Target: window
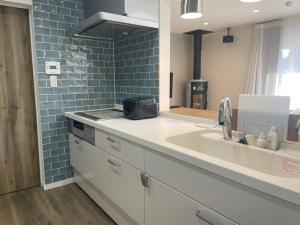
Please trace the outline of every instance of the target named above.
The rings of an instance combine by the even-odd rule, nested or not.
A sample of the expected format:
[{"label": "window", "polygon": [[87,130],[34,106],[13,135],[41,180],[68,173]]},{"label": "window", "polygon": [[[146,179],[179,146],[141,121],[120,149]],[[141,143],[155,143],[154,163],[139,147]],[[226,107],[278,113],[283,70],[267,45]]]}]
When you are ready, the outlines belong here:
[{"label": "window", "polygon": [[287,96],[291,97],[291,110],[300,109],[300,19],[292,19],[284,21],[281,30],[281,36],[279,56],[278,67],[278,73],[276,83],[275,95]]}]

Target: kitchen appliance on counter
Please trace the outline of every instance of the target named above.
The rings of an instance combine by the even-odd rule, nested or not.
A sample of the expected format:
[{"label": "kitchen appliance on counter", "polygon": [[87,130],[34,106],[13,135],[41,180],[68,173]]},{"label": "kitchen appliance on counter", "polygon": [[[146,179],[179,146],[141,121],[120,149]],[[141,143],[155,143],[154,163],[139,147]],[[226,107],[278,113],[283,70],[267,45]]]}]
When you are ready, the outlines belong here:
[{"label": "kitchen appliance on counter", "polygon": [[105,109],[101,110],[97,110],[80,112],[78,112],[74,113],[79,116],[81,116],[85,118],[95,120],[95,121],[100,120],[105,120],[123,118],[124,116],[124,114],[122,110],[114,109]]},{"label": "kitchen appliance on counter", "polygon": [[123,101],[123,105],[124,113],[125,118],[133,120],[138,120],[157,117],[159,114],[158,103],[157,103],[155,98],[153,97],[137,97],[133,98],[130,98]]}]

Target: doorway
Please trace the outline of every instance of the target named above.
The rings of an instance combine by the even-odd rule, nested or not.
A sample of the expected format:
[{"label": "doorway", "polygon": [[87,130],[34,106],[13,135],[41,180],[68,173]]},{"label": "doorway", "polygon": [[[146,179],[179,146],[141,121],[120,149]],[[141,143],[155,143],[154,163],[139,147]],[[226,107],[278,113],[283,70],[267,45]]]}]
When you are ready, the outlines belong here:
[{"label": "doorway", "polygon": [[39,156],[35,101],[32,57],[30,32],[29,11],[26,9],[13,8],[13,7],[0,6],[0,178],[0,194],[17,191],[39,185],[40,183]]}]

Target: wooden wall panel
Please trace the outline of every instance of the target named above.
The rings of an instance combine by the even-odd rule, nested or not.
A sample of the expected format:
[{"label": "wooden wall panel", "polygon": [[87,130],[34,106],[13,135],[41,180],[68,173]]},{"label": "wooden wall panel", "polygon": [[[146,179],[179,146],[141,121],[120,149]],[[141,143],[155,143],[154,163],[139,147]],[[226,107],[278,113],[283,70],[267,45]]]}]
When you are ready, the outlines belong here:
[{"label": "wooden wall panel", "polygon": [[31,47],[30,30],[28,10],[9,7],[0,6],[0,102],[0,178],[0,193],[6,193],[15,191],[38,185],[40,184],[39,167],[39,160],[36,119],[32,62]]}]

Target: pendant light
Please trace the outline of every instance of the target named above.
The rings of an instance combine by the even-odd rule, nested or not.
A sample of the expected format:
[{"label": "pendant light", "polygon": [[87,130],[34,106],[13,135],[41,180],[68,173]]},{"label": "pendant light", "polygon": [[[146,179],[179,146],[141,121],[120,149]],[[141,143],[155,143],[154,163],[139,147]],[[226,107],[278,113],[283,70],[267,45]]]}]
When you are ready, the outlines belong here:
[{"label": "pendant light", "polygon": [[181,3],[181,18],[186,19],[196,19],[202,17],[203,15],[202,11],[203,7],[203,0],[182,0]]}]

